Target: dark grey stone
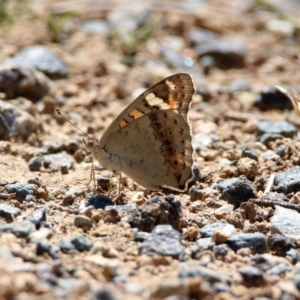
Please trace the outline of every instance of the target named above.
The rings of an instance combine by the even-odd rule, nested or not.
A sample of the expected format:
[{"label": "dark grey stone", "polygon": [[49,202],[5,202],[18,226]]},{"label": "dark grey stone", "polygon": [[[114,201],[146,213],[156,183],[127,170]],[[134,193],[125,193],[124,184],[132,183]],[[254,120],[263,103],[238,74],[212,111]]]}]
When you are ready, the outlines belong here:
[{"label": "dark grey stone", "polygon": [[293,248],[297,248],[297,244],[290,239],[280,234],[272,234],[267,236],[267,242],[269,250],[274,252],[278,255],[283,256],[287,253],[286,252]]},{"label": "dark grey stone", "polygon": [[61,144],[52,144],[47,148],[47,152],[50,154],[55,154],[61,152],[63,149],[63,145]]},{"label": "dark grey stone", "polygon": [[288,146],[284,144],[282,144],[278,146],[276,150],[276,154],[278,154],[280,156],[284,154],[284,153],[288,148]]},{"label": "dark grey stone", "polygon": [[255,196],[251,181],[250,181],[243,175],[237,178],[228,179],[223,181],[218,184],[218,188],[220,189],[225,200],[229,203],[237,205],[243,202],[247,202],[250,198],[254,198]]},{"label": "dark grey stone", "polygon": [[21,210],[15,207],[10,206],[5,204],[0,204],[0,216],[6,219],[7,222],[12,222],[16,216],[20,215],[21,214]]},{"label": "dark grey stone", "polygon": [[284,136],[280,134],[274,133],[265,133],[267,134],[263,134],[260,138],[260,142],[265,145],[268,146],[269,143],[277,140],[284,139]]},{"label": "dark grey stone", "polygon": [[263,278],[263,272],[259,269],[255,267],[251,266],[247,266],[240,269],[239,272],[245,280],[255,280]]},{"label": "dark grey stone", "polygon": [[39,171],[42,166],[42,159],[40,158],[41,157],[35,156],[31,158],[28,163],[30,171]]},{"label": "dark grey stone", "polygon": [[40,208],[39,208],[33,211],[26,219],[30,221],[35,225],[37,229],[41,227],[41,222],[45,222],[47,221],[47,217],[46,215],[47,209],[44,207]]},{"label": "dark grey stone", "polygon": [[256,161],[258,161],[258,157],[257,154],[248,147],[246,147],[242,149],[242,152],[241,157],[247,157]]},{"label": "dark grey stone", "polygon": [[226,240],[226,244],[234,251],[236,251],[242,248],[249,248],[255,253],[263,253],[267,252],[267,248],[266,237],[264,234],[256,232],[257,233],[243,233],[235,235]]},{"label": "dark grey stone", "polygon": [[67,253],[71,252],[76,251],[76,249],[73,243],[72,243],[66,239],[64,238],[63,237],[60,241],[60,249],[63,253]]},{"label": "dark grey stone", "polygon": [[295,166],[284,172],[280,173],[279,173],[275,176],[274,183],[274,187],[275,191],[286,194],[293,193],[300,191],[300,175],[299,177],[300,171],[300,166]]},{"label": "dark grey stone", "polygon": [[89,239],[82,235],[79,235],[71,240],[71,242],[79,252],[88,251],[92,248],[92,244]]},{"label": "dark grey stone", "polygon": [[179,223],[182,213],[181,206],[181,202],[175,198],[172,194],[168,196],[155,196],[151,198],[146,202],[142,205],[138,207],[136,211],[129,216],[129,224],[134,228],[138,228],[140,231],[151,232],[157,224],[170,224],[176,229],[181,227]]},{"label": "dark grey stone", "polygon": [[114,205],[114,203],[110,198],[100,195],[94,195],[96,196],[89,197],[87,200],[87,206],[94,206],[95,209],[103,209],[103,210],[108,206],[114,206],[114,208],[117,209]]},{"label": "dark grey stone", "polygon": [[141,253],[155,253],[160,255],[164,255],[171,256],[177,258],[184,253],[185,247],[181,244],[180,237],[180,233],[175,230],[171,225],[157,225],[151,234],[141,245],[139,249]]},{"label": "dark grey stone", "polygon": [[36,255],[40,256],[46,253],[51,257],[54,259],[57,259],[58,257],[57,252],[58,248],[51,244],[49,240],[45,239],[44,239],[40,241],[39,241],[36,246]]},{"label": "dark grey stone", "polygon": [[26,184],[20,183],[16,183],[14,184],[9,184],[5,185],[5,188],[8,193],[16,193],[17,198],[20,202],[21,201],[25,200],[26,196],[29,195],[35,195],[36,192],[38,188],[38,186],[34,184]]},{"label": "dark grey stone", "polygon": [[259,254],[261,255],[256,255],[251,258],[251,265],[256,267],[265,272],[266,271],[272,268],[278,264],[276,260],[275,262],[275,256],[273,260],[273,257],[269,255]]},{"label": "dark grey stone", "polygon": [[201,178],[201,174],[200,170],[197,165],[194,164],[192,167],[193,176],[194,176],[193,180],[195,181],[199,181]]}]

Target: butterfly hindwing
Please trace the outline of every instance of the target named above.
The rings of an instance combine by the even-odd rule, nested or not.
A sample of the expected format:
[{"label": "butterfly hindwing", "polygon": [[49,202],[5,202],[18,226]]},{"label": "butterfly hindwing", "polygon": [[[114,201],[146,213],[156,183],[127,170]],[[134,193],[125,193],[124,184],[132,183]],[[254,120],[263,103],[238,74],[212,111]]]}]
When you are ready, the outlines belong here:
[{"label": "butterfly hindwing", "polygon": [[153,190],[160,190],[165,187],[181,191],[186,190],[186,184],[192,177],[192,173],[191,169],[193,161],[192,157],[193,153],[191,133],[187,118],[187,114],[194,91],[193,82],[189,74],[180,73],[171,76],[157,83],[151,87],[142,94],[121,113],[112,123],[102,137],[98,146],[104,148],[107,153],[111,155],[104,158],[96,155],[94,156],[109,169],[113,170],[113,162],[110,169],[109,160],[118,157],[119,169],[116,171],[121,171],[143,186]]}]

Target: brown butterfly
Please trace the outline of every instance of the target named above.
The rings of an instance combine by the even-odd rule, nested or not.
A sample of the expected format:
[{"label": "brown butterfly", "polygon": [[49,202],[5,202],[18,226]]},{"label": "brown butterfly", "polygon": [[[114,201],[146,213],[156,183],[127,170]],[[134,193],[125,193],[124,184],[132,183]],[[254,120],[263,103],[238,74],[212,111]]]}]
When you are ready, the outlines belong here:
[{"label": "brown butterfly", "polygon": [[192,79],[189,74],[179,73],[166,78],[153,85],[123,110],[109,126],[99,141],[90,139],[85,143],[87,150],[92,152],[94,159],[98,161],[102,167],[115,173],[124,173],[130,177],[139,184],[148,189],[158,191],[167,188],[179,191],[186,191],[187,184],[193,177],[192,169],[193,157],[191,130],[187,117],[192,98],[195,91]]}]

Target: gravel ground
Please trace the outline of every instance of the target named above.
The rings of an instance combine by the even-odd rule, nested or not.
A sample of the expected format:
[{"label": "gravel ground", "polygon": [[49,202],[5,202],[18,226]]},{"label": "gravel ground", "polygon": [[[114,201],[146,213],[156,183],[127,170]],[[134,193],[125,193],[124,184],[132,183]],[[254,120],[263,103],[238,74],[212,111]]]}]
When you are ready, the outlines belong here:
[{"label": "gravel ground", "polygon": [[[300,237],[300,143],[298,131],[300,124],[299,109],[294,109],[289,95],[294,95],[297,106],[300,89],[299,47],[300,39],[300,8],[297,1],[242,1],[234,0],[137,2],[121,1],[12,1],[1,3],[0,95],[0,300],[69,299],[112,300],[155,299],[176,300],[199,299],[258,299],[300,299],[300,261],[298,241]],[[96,172],[96,194],[91,179],[92,157],[85,149],[82,139],[86,136],[55,112],[57,108],[72,122],[91,136],[99,138],[115,117],[142,92],[156,82],[175,73],[189,73],[193,79],[196,91],[188,116],[193,131],[194,163],[194,177],[186,192],[155,192],[145,189],[123,174],[121,192],[118,196],[119,177],[105,170]]]}]

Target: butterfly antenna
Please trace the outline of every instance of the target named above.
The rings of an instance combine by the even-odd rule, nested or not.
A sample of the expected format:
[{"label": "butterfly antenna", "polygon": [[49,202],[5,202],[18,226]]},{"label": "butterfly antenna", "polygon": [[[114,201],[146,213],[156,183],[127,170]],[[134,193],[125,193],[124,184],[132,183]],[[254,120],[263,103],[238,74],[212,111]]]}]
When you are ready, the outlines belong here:
[{"label": "butterfly antenna", "polygon": [[56,113],[62,117],[62,118],[73,126],[81,132],[86,136],[87,136],[88,139],[90,139],[89,135],[73,123],[62,114],[59,109],[56,109]]}]

